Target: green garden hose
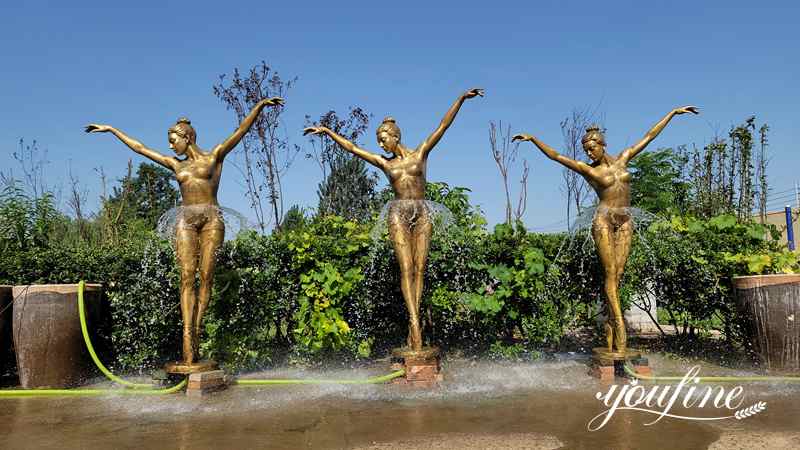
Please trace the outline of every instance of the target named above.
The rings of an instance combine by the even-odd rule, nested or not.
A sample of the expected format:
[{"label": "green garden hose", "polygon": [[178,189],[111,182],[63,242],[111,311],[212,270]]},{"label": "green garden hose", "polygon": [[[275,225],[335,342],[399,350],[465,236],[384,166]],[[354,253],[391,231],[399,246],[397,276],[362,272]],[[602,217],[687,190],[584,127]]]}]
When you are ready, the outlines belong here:
[{"label": "green garden hose", "polygon": [[0,398],[17,397],[64,396],[88,396],[117,395],[153,395],[170,394],[178,392],[186,386],[188,380],[184,379],[179,383],[172,387],[161,389],[61,389],[29,389],[7,390],[0,390]]},{"label": "green garden hose", "polygon": [[110,380],[126,387],[126,389],[24,389],[0,390],[0,398],[17,397],[60,396],[95,396],[111,394],[134,395],[152,395],[169,394],[177,392],[184,388],[187,383],[186,378],[174,386],[162,389],[153,389],[151,384],[134,383],[124,380],[110,372],[100,361],[95,352],[88,333],[83,295],[85,282],[81,280],[78,285],[78,308],[81,328],[85,344],[97,368]]},{"label": "green garden hose", "polygon": [[365,379],[300,379],[236,379],[233,383],[240,386],[284,385],[289,384],[374,384],[383,383],[402,376],[405,374],[405,370],[401,369],[386,375],[373,377]]},{"label": "green garden hose", "polygon": [[[711,376],[709,377],[696,377],[702,382],[758,382],[762,381],[769,382],[800,382],[800,377],[762,376]],[[626,362],[623,367],[627,374],[635,378],[647,381],[681,381],[686,377],[680,376],[655,376],[643,375],[636,373],[634,369],[629,366]]]},{"label": "green garden hose", "polygon": [[115,375],[107,369],[97,356],[89,336],[86,320],[86,316],[84,298],[84,293],[85,281],[80,281],[78,285],[78,307],[81,329],[84,341],[93,361],[99,370],[110,380],[125,387],[135,389],[152,389],[152,384],[133,383],[125,380]]},{"label": "green garden hose", "polygon": [[[95,351],[88,332],[84,299],[84,293],[85,281],[80,281],[78,287],[78,307],[81,329],[85,344],[93,361],[99,370],[110,380],[125,387],[127,389],[34,389],[12,390],[0,390],[0,398],[9,397],[65,396],[96,396],[110,394],[135,395],[149,395],[168,394],[178,392],[188,384],[186,378],[173,387],[161,389],[152,389],[151,384],[135,383],[127,381],[113,374],[100,360]],[[329,380],[321,379],[244,379],[236,380],[232,383],[241,386],[285,385],[292,384],[355,384],[353,385],[383,383],[404,375],[406,371],[401,369],[386,375],[373,377],[365,379],[333,379]]]}]

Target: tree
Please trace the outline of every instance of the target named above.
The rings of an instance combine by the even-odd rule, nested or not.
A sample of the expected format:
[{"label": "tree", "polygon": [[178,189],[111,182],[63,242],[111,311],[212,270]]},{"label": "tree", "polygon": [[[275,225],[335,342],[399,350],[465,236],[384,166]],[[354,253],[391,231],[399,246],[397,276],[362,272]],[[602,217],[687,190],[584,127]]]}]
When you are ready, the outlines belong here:
[{"label": "tree", "polygon": [[755,203],[755,188],[753,184],[754,175],[753,154],[753,148],[755,125],[755,116],[746,119],[745,123],[733,128],[729,135],[734,154],[738,154],[739,158],[738,177],[739,184],[737,204],[737,211],[740,221],[751,219]]},{"label": "tree", "polygon": [[[369,171],[365,161],[345,151],[325,134],[309,136],[312,149],[308,156],[317,160],[323,173],[323,181],[319,184],[317,192],[319,200],[317,214],[322,215],[334,214],[351,220],[364,221],[368,220],[375,205],[375,190],[377,183],[377,176]],[[317,122],[310,122],[307,117],[307,126],[326,127],[355,143],[367,130],[370,116],[359,107],[351,107],[347,118],[340,118],[334,110],[329,111],[321,116]]]},{"label": "tree", "polygon": [[509,167],[512,167],[518,155],[518,143],[512,143],[512,136],[510,124],[504,131],[501,122],[496,125],[493,121],[489,121],[489,132],[490,150],[501,174],[506,198],[506,223],[510,225],[514,221],[519,221],[526,210],[527,204],[527,180],[529,172],[529,168],[527,160],[523,159],[523,166],[520,181],[521,186],[517,203],[516,209],[512,206],[510,190],[508,181],[509,175]]},{"label": "tree", "polygon": [[768,124],[763,124],[759,129],[760,150],[757,157],[756,170],[756,177],[758,181],[758,185],[757,200],[759,215],[761,223],[765,223],[766,221],[768,193],[769,189],[767,175],[767,168],[769,160],[766,155],[768,140],[767,134],[769,130]]},{"label": "tree", "polygon": [[[299,151],[299,147],[290,145],[285,131],[281,126],[280,117],[285,107],[277,106],[263,110],[241,142],[243,148],[242,157],[244,164],[240,169],[245,177],[246,193],[262,233],[266,232],[267,226],[274,220],[275,228],[280,229],[283,206],[281,179],[290,166]],[[263,61],[259,65],[255,65],[243,78],[238,69],[234,69],[230,82],[226,85],[225,74],[219,76],[219,84],[213,85],[213,92],[226,106],[228,110],[233,110],[240,123],[258,102],[271,97],[285,97],[298,78],[284,80]]]},{"label": "tree", "polygon": [[683,178],[684,169],[687,163],[687,158],[683,150],[675,150],[671,148],[664,148],[653,151],[643,152],[629,162],[629,168],[632,175],[631,186],[631,205],[640,208],[654,214],[668,215],[673,213],[682,214],[688,210],[689,183]]},{"label": "tree", "polygon": [[699,217],[708,218],[723,214],[734,214],[739,221],[751,221],[757,198],[759,209],[765,213],[768,188],[766,172],[768,161],[766,153],[768,125],[762,125],[759,129],[761,148],[759,152],[753,152],[756,125],[754,116],[747,119],[741,124],[731,127],[727,139],[718,137],[699,151],[696,147],[691,154],[688,174],[692,199],[692,213]]},{"label": "tree", "polygon": [[308,221],[306,215],[304,208],[296,204],[289,208],[281,224],[281,230],[286,231],[300,229],[306,225]]},{"label": "tree", "polygon": [[87,219],[85,215],[85,203],[88,192],[80,183],[78,178],[74,176],[70,166],[68,170],[68,174],[70,182],[70,189],[69,196],[67,203],[74,215],[77,225],[79,237],[84,241],[87,241],[89,237]]},{"label": "tree", "polygon": [[[33,199],[37,199],[49,192],[52,195],[55,189],[46,184],[47,178],[45,175],[45,166],[49,164],[47,157],[47,149],[43,150],[39,148],[38,142],[34,139],[30,144],[26,144],[24,138],[21,138],[18,143],[19,151],[12,152],[12,156],[17,163],[22,172],[22,180],[26,190]],[[4,181],[4,185],[8,186],[13,185],[15,177],[10,168],[7,173],[2,173],[0,176]]]},{"label": "tree", "polygon": [[120,180],[120,186],[113,189],[113,193],[102,207],[112,213],[110,215],[101,213],[101,216],[113,217],[116,224],[136,219],[142,220],[145,226],[152,229],[156,227],[159,219],[166,211],[177,205],[179,197],[179,191],[173,186],[174,178],[171,172],[157,165],[143,162],[138,167],[134,176],[130,172]]}]

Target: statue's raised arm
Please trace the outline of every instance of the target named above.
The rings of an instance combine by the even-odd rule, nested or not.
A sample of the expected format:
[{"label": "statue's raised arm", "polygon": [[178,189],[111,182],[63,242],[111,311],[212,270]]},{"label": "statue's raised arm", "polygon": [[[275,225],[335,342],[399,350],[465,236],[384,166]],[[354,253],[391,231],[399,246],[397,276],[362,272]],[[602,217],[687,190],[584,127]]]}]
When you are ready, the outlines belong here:
[{"label": "statue's raised arm", "polygon": [[464,93],[454,102],[441,121],[439,125],[431,134],[427,139],[420,144],[417,150],[421,153],[423,157],[427,156],[439,141],[453,122],[458,112],[466,99],[470,99],[479,96],[484,97],[484,89],[475,88],[469,90]]},{"label": "statue's raised arm", "polygon": [[590,166],[584,162],[575,160],[565,156],[559,153],[554,149],[534,136],[526,134],[518,134],[512,137],[512,142],[530,141],[538,148],[549,158],[582,175],[588,175],[590,170]]},{"label": "statue's raised arm", "polygon": [[642,139],[634,145],[621,152],[619,159],[625,164],[626,164],[639,153],[646,148],[647,145],[658,136],[674,116],[688,113],[699,114],[699,109],[694,106],[684,106],[673,110],[668,113],[648,131]]},{"label": "statue's raised arm", "polygon": [[94,124],[90,124],[85,127],[85,132],[90,133],[98,133],[109,132],[113,134],[122,142],[135,152],[142,155],[155,162],[173,171],[175,170],[175,159],[164,155],[154,150],[147,147],[139,141],[127,135],[121,131],[109,125]]},{"label": "statue's raised arm", "polygon": [[256,104],[250,112],[242,121],[238,128],[224,141],[218,145],[212,150],[212,154],[220,161],[238,144],[254,123],[263,109],[268,106],[275,107],[284,105],[284,100],[278,96],[273,98],[265,99]]},{"label": "statue's raised arm", "polygon": [[303,135],[326,135],[332,139],[341,147],[350,153],[383,170],[385,159],[381,156],[360,148],[352,142],[326,127],[321,126],[317,127],[308,127],[303,130]]}]

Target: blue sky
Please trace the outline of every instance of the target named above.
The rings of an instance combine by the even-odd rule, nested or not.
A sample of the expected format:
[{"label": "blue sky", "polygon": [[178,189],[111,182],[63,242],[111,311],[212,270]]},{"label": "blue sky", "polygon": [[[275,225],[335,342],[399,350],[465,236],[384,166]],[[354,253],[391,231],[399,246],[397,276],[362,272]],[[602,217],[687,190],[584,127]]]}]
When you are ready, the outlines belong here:
[{"label": "blue sky", "polygon": [[[428,179],[470,188],[492,224],[503,219],[504,198],[499,174],[488,151],[488,121],[510,123],[514,131],[534,134],[559,149],[563,143],[558,123],[574,108],[596,106],[605,119],[609,149],[615,152],[636,141],[671,108],[687,104],[699,105],[702,115],[677,117],[649,148],[706,142],[752,115],[770,125],[770,179],[775,192],[793,188],[798,176],[800,129],[796,109],[800,103],[800,39],[796,31],[800,12],[797,2],[595,2],[556,1],[479,3],[455,2],[253,2],[126,2],[120,7],[112,3],[5,2],[0,11],[0,168],[8,170],[19,139],[36,140],[48,150],[50,179],[65,186],[68,165],[82,178],[95,208],[100,185],[93,168],[100,167],[112,178],[122,177],[129,157],[137,164],[143,160],[109,135],[85,135],[81,126],[94,121],[114,125],[152,147],[168,153],[165,130],[181,115],[190,117],[198,132],[198,145],[210,149],[237,126],[235,119],[210,90],[220,74],[251,67],[263,59],[283,76],[299,78],[289,95],[283,121],[293,143],[308,146],[301,134],[304,118],[356,105],[373,114],[372,131],[386,114],[396,118],[407,146],[416,146],[433,129],[454,99],[468,87],[484,87],[487,97],[468,102],[429,160]],[[561,169],[528,144],[520,149],[531,165],[528,210],[523,220],[532,229],[549,230],[564,227]],[[314,206],[321,173],[315,163],[299,158],[284,179],[286,203]],[[227,163],[219,195],[222,204],[250,215],[236,168]],[[371,130],[362,145],[378,152]]]}]

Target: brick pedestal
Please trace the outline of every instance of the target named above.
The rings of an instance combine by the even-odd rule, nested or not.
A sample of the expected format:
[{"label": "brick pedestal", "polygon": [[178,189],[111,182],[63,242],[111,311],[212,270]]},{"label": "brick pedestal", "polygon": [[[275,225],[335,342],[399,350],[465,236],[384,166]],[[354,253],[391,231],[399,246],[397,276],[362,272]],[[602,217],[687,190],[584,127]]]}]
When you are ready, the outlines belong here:
[{"label": "brick pedestal", "polygon": [[589,372],[591,376],[600,380],[604,382],[613,382],[616,376],[615,373],[615,367],[612,360],[609,365],[602,365],[596,361],[592,364]]},{"label": "brick pedestal", "polygon": [[186,395],[190,397],[204,397],[211,393],[225,389],[227,385],[224,371],[220,370],[213,370],[211,371],[190,373],[186,391]]},{"label": "brick pedestal", "polygon": [[411,351],[407,349],[396,349],[393,353],[393,359],[392,370],[405,369],[405,375],[392,381],[393,384],[414,388],[419,388],[428,389],[436,387],[444,379],[441,373],[440,356],[438,349],[434,348],[424,348],[420,351]]}]

